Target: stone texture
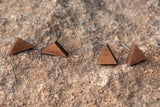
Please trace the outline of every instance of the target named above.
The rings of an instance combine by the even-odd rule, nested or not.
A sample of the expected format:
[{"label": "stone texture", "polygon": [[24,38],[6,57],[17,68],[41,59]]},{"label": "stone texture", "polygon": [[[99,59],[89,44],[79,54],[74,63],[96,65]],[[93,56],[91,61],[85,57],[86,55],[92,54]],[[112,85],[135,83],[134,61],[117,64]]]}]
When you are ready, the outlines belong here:
[{"label": "stone texture", "polygon": [[[25,106],[29,107],[40,106],[57,106],[66,107],[71,106],[75,107],[96,106],[104,106],[111,107],[115,106],[126,107],[130,106],[137,107],[158,107],[160,104],[160,37],[160,0],[64,0],[38,0],[0,0],[0,106]],[[132,42],[136,43],[139,47],[144,52],[148,59],[146,62],[130,67],[126,63],[128,51],[119,45],[119,41],[129,46],[130,46]],[[108,42],[120,64],[116,66],[105,66],[97,65],[97,60],[103,48]],[[59,43],[69,52],[69,57],[67,58],[44,55],[40,53],[41,48],[55,41],[58,38]],[[27,51],[11,57],[7,56],[8,51],[16,37],[19,37],[36,46],[34,50]]]}]

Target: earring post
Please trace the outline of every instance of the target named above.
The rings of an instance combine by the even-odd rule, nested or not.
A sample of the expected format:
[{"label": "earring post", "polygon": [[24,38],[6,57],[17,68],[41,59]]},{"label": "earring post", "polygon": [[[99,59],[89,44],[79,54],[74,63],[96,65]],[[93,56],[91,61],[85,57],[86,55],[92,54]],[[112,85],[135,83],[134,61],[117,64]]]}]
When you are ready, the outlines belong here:
[{"label": "earring post", "polygon": [[124,47],[128,50],[129,50],[131,49],[124,44],[122,43],[119,44]]}]

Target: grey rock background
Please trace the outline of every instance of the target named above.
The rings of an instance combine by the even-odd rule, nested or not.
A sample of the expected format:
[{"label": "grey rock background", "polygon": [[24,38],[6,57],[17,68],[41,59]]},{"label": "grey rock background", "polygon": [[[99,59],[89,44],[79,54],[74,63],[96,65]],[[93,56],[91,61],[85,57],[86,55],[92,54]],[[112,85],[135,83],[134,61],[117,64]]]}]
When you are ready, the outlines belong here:
[{"label": "grey rock background", "polygon": [[[0,106],[4,107],[7,106],[15,107],[19,106],[36,107],[44,106],[48,107],[52,106],[63,107],[92,107],[96,106],[107,107],[127,107],[131,106],[136,107],[158,107],[160,104],[160,0],[0,0]],[[126,65],[128,51],[119,45],[119,41],[129,46],[130,46],[132,42],[136,43],[139,47],[146,55],[148,59],[147,61],[131,67]],[[55,41],[58,38],[59,43],[69,52],[69,58],[64,58],[55,56],[43,55],[40,52],[41,48]],[[117,66],[101,66],[96,64],[98,58],[107,42],[109,44],[119,63]],[[35,45],[35,49],[23,52],[13,56],[8,56],[8,52],[17,36]]]}]

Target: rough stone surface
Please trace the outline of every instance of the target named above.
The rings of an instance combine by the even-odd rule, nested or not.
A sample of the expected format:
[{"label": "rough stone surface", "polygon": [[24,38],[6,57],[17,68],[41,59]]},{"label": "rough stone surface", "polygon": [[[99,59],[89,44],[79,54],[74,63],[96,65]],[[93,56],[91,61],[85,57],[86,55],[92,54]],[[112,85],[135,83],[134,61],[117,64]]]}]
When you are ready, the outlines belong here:
[{"label": "rough stone surface", "polygon": [[[160,104],[160,0],[0,0],[0,107],[10,106],[17,107],[17,106],[38,107],[51,106],[66,107],[70,106],[77,107],[92,107],[97,106],[106,107],[104,106],[111,107],[115,106],[118,107],[158,107]],[[132,42],[136,43],[139,47],[144,52],[148,59],[147,61],[131,67],[126,65],[128,51],[119,45],[119,41],[129,46],[130,46]],[[69,52],[69,57],[67,58],[46,55],[42,55],[40,52],[41,48],[55,41],[58,38],[59,43]],[[97,65],[97,60],[104,47],[108,42],[116,58],[118,59],[119,65],[115,66],[105,66]],[[19,37],[35,45],[35,49],[23,52],[14,56],[9,57],[7,54],[16,37]]]}]

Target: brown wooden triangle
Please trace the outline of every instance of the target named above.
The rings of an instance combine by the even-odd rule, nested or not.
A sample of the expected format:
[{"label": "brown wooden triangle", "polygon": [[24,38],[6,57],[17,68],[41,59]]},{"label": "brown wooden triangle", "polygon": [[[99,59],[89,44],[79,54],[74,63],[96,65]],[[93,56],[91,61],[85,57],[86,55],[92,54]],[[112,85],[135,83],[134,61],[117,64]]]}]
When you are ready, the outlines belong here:
[{"label": "brown wooden triangle", "polygon": [[34,48],[35,47],[31,44],[30,44],[27,42],[19,38],[17,38],[14,43],[13,46],[12,46],[10,51],[9,54],[10,55],[18,53],[22,51]]},{"label": "brown wooden triangle", "polygon": [[114,56],[114,55],[111,50],[108,44],[107,45],[104,49],[101,55],[98,60],[97,64],[105,64],[103,65],[108,64],[112,64],[110,65],[114,64],[113,65],[117,64],[117,61],[115,57]]},{"label": "brown wooden triangle", "polygon": [[51,44],[43,49],[42,48],[42,53],[47,54],[59,56],[67,57],[68,55],[67,51],[56,41],[56,42]]},{"label": "brown wooden triangle", "polygon": [[128,59],[127,62],[128,65],[133,65],[143,61],[147,60],[146,56],[144,55],[142,51],[138,48],[138,46],[134,44],[132,44],[131,49],[129,53]]}]

